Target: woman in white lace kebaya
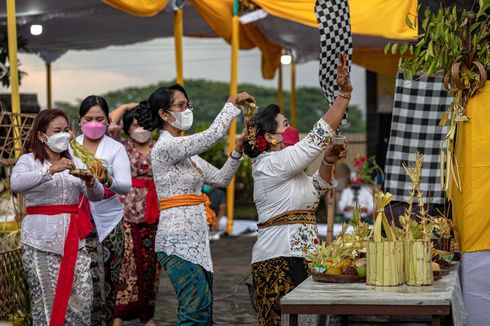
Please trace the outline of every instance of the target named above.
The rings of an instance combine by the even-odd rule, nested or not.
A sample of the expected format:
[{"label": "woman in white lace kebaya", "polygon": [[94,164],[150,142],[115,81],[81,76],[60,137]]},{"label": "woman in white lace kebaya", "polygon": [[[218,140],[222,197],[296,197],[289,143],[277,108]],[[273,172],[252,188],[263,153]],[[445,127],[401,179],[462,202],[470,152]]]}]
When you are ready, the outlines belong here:
[{"label": "woman in white lace kebaya", "polygon": [[212,321],[212,274],[213,270],[208,235],[208,224],[212,218],[212,212],[206,195],[201,192],[203,184],[224,188],[228,185],[240,164],[243,148],[244,132],[237,140],[235,149],[220,170],[197,156],[210,148],[226,134],[232,120],[239,115],[241,111],[234,105],[243,101],[256,101],[249,95],[244,92],[230,98],[209,128],[197,134],[182,136],[182,132],[190,128],[193,121],[192,107],[186,92],[182,86],[174,85],[167,88],[159,88],[152,94],[147,102],[142,102],[136,113],[138,124],[148,130],[159,129],[161,133],[151,152],[153,175],[160,206],[160,215],[155,247],[159,259],[175,289],[179,304],[178,313],[178,325],[210,325]]},{"label": "woman in white lace kebaya", "polygon": [[[281,114],[278,105],[269,105],[252,117],[249,124],[248,140],[245,144],[245,153],[253,158],[252,173],[254,180],[254,199],[258,214],[258,239],[253,249],[252,260],[252,269],[254,288],[256,292],[259,315],[258,321],[261,326],[281,325],[280,299],[308,276],[308,271],[305,261],[306,254],[313,249],[318,240],[318,235],[315,214],[320,198],[331,188],[337,186],[332,174],[332,168],[335,162],[346,155],[345,146],[337,149],[328,142],[333,135],[333,130],[338,127],[348,105],[352,88],[347,70],[339,66],[337,80],[341,91],[334,103],[303,140],[299,141],[299,132],[290,126],[288,120]],[[304,171],[323,151],[323,160],[318,171],[311,177],[306,175]]]},{"label": "woman in white lace kebaya", "polygon": [[85,238],[91,230],[90,217],[78,208],[79,194],[84,193],[88,200],[94,201],[101,200],[103,196],[103,186],[91,175],[81,176],[83,180],[68,173],[75,165],[68,152],[70,138],[68,119],[65,113],[59,110],[53,109],[40,112],[35,119],[30,136],[30,153],[21,156],[13,169],[10,182],[12,191],[21,193],[25,196],[27,214],[22,222],[21,235],[23,246],[23,263],[30,290],[33,325],[90,325],[90,317],[93,298],[90,270],[90,260],[85,247]]}]

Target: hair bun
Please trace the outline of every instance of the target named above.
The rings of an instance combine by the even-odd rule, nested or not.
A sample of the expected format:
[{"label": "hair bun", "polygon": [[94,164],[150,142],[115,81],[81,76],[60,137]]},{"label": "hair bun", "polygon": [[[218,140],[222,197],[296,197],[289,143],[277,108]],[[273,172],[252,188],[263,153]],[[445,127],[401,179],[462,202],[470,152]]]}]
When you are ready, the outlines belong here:
[{"label": "hair bun", "polygon": [[150,131],[154,129],[154,118],[152,112],[151,107],[148,101],[144,101],[140,102],[138,106],[135,110],[136,110],[136,114],[135,117],[139,125],[145,129],[146,130],[150,130]]}]

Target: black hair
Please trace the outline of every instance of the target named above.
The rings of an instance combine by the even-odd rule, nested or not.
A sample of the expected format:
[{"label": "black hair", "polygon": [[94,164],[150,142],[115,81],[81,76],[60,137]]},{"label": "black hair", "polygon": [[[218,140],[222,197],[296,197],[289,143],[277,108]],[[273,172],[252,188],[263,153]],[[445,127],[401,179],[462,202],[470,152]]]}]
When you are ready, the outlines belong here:
[{"label": "black hair", "polygon": [[175,84],[168,87],[163,87],[159,88],[152,93],[147,101],[142,101],[135,110],[136,114],[135,116],[140,126],[147,130],[162,129],[164,124],[163,119],[159,116],[159,111],[162,110],[169,112],[170,108],[174,101],[174,93],[177,91],[181,91],[189,102],[189,99],[184,87],[179,84]]},{"label": "black hair", "polygon": [[135,109],[129,110],[125,112],[122,118],[123,129],[126,134],[129,135],[129,130],[134,121],[136,114],[136,107]]},{"label": "black hair", "polygon": [[94,95],[90,95],[83,100],[80,105],[79,112],[79,118],[81,118],[86,115],[91,108],[98,105],[103,111],[105,114],[108,121],[109,119],[109,107],[106,100],[103,97]]},{"label": "black hair", "polygon": [[[279,106],[274,104],[268,104],[264,109],[260,110],[253,116],[248,124],[249,129],[257,128],[256,137],[260,135],[263,136],[267,133],[275,133],[278,127],[278,123],[275,119],[280,112]],[[256,146],[252,146],[247,140],[244,144],[244,151],[246,155],[252,158],[257,157],[261,152]]]}]

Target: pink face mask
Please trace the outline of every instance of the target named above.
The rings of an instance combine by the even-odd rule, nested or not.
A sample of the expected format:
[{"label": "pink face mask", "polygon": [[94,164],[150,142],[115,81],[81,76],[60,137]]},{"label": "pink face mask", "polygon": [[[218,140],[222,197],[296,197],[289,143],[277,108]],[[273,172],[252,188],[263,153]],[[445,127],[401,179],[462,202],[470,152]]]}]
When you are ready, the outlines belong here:
[{"label": "pink face mask", "polygon": [[86,122],[81,125],[81,129],[84,135],[88,138],[92,140],[96,140],[100,138],[106,133],[107,127],[106,125],[97,121],[92,121],[90,122]]},{"label": "pink face mask", "polygon": [[293,127],[288,127],[282,134],[283,139],[282,142],[285,146],[290,146],[294,145],[299,142],[299,131]]}]

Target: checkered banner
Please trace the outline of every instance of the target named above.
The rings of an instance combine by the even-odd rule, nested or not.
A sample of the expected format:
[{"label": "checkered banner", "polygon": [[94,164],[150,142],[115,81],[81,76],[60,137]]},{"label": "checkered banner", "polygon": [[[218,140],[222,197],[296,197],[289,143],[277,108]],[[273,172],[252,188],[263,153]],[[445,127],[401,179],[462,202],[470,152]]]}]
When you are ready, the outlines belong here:
[{"label": "checkered banner", "polygon": [[320,37],[320,64],[319,77],[320,85],[329,103],[332,104],[338,91],[338,88],[335,82],[336,78],[337,65],[340,55],[344,53],[348,54],[346,63],[350,72],[351,67],[352,53],[352,38],[350,24],[350,18],[348,0],[317,0],[315,7],[316,15],[319,27]]},{"label": "checkered banner", "polygon": [[411,181],[402,166],[402,162],[414,164],[415,152],[419,151],[424,157],[424,162],[420,187],[424,194],[424,200],[436,204],[441,204],[445,201],[444,193],[441,188],[440,179],[440,153],[441,145],[447,131],[447,127],[438,126],[443,113],[447,111],[452,99],[445,89],[441,77],[421,78],[415,75],[414,80],[404,80],[403,73],[399,72],[397,77],[391,129],[385,168],[386,177],[385,184],[385,191],[392,193],[395,201],[408,201],[411,187]]}]

